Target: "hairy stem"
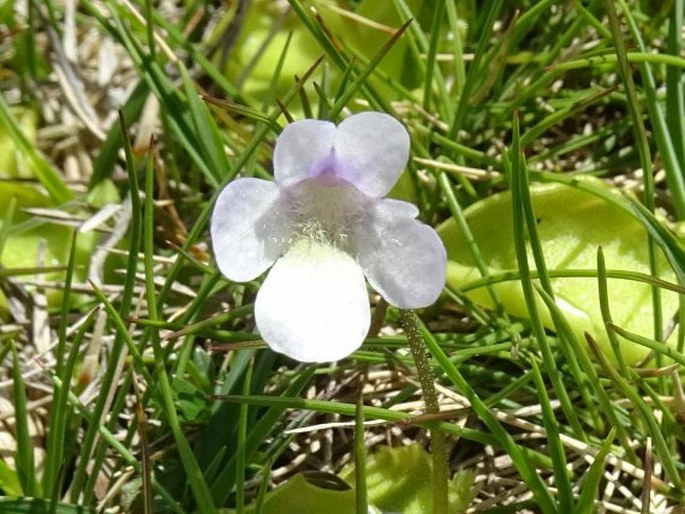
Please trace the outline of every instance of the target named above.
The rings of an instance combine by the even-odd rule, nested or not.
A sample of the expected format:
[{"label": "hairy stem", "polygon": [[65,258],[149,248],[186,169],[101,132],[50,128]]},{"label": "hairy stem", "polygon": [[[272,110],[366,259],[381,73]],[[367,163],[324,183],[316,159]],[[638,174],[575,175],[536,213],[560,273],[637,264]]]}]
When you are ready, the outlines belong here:
[{"label": "hairy stem", "polygon": [[[401,320],[415,364],[418,378],[423,394],[427,414],[438,414],[440,411],[437,392],[434,383],[434,376],[430,365],[427,351],[416,321],[415,314],[410,310],[401,310]],[[448,514],[448,492],[449,470],[446,438],[443,432],[436,428],[430,430],[431,450],[433,469],[433,514]]]}]

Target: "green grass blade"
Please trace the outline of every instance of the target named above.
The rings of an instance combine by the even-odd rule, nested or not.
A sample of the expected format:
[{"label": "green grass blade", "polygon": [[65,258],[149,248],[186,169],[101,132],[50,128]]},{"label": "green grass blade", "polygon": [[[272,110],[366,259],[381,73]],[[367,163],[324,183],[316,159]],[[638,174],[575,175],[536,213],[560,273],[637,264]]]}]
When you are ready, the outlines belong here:
[{"label": "green grass blade", "polygon": [[546,386],[536,361],[533,357],[530,361],[532,366],[533,376],[538,394],[540,398],[540,403],[544,425],[547,431],[547,442],[551,454],[558,493],[558,506],[559,512],[571,512],[574,505],[571,480],[570,475],[566,468],[566,457],[564,449],[560,436],[560,427],[558,423],[548,395]]},{"label": "green grass blade", "polygon": [[27,496],[37,496],[39,492],[36,479],[36,471],[34,459],[34,448],[29,429],[29,414],[27,408],[26,388],[22,374],[18,353],[14,343],[10,341],[12,356],[12,371],[14,404],[15,435],[17,448],[15,455],[16,469],[23,493]]},{"label": "green grass blade", "polygon": [[[555,326],[560,329],[560,333],[568,337],[569,349],[574,355],[575,359],[568,358],[573,369],[573,373],[586,405],[591,411],[595,420],[595,427],[598,432],[603,432],[606,424],[615,428],[620,441],[627,457],[630,462],[637,462],[637,457],[628,433],[628,428],[620,420],[620,416],[603,385],[594,363],[590,358],[587,347],[582,345],[576,338],[567,321],[556,304],[553,298],[540,288],[536,290],[554,318]],[[600,412],[608,418],[607,422],[600,416]],[[594,398],[596,398],[597,406],[595,404]]]},{"label": "green grass blade", "polygon": [[473,60],[469,66],[465,82],[462,89],[454,116],[450,124],[447,136],[450,140],[455,140],[461,127],[462,127],[469,107],[469,100],[478,81],[483,78],[484,63],[491,33],[495,21],[499,15],[503,5],[503,0],[490,0],[483,9],[487,14],[481,25],[482,28],[475,51]]},{"label": "green grass blade", "polygon": [[[238,404],[246,401],[253,405],[279,408],[282,411],[286,409],[308,410],[317,412],[335,414],[354,418],[358,407],[355,403],[348,403],[337,401],[315,400],[293,397],[261,395],[251,395],[246,397],[241,395],[224,395],[217,398],[219,400]],[[461,428],[452,423],[446,422],[424,421],[418,420],[411,414],[378,407],[362,406],[363,417],[368,420],[375,419],[383,420],[393,423],[403,422],[426,428],[435,427],[447,433],[457,435],[466,439],[486,444],[498,444],[498,440],[491,435],[480,431],[467,428]]]},{"label": "green grass blade", "polygon": [[[97,425],[99,433],[116,454],[120,456],[126,464],[133,467],[136,471],[140,471],[141,466],[138,460],[119,440],[107,428],[104,424],[98,424],[94,423],[93,414],[90,408],[84,405],[74,393],[67,391],[68,398],[69,402],[88,423],[90,426]],[[170,509],[177,514],[186,514],[180,507],[170,494],[157,480],[153,480],[153,486],[163,500]],[[57,387],[61,388],[62,384],[57,376],[53,375],[53,381]]]},{"label": "green grass blade", "polygon": [[152,60],[156,60],[157,56],[157,52],[155,40],[154,22],[152,14],[153,10],[151,0],[145,0],[144,5],[144,10],[147,44],[149,51]]},{"label": "green grass blade", "polygon": [[[597,251],[598,289],[598,294],[600,306],[600,310],[605,327],[612,323],[608,293],[608,285],[606,273],[606,268],[603,250],[600,246]],[[613,350],[619,369],[624,373],[626,366],[623,356],[621,352],[620,345],[614,333],[607,328],[606,332]]]},{"label": "green grass blade", "polygon": [[[562,62],[552,65],[547,68],[549,72],[555,72],[575,70],[590,67],[599,67],[608,64],[616,64],[620,59],[614,54],[603,53],[600,55],[593,55]],[[647,63],[663,65],[677,69],[685,69],[685,58],[672,55],[643,52],[625,52],[625,57],[628,62],[634,64]]]},{"label": "green grass blade", "polygon": [[[270,81],[269,88],[270,94],[266,97],[262,103],[262,108],[263,112],[267,112],[269,107],[277,101],[277,86],[281,76],[291,44],[293,37],[293,32],[289,32],[285,43],[281,52]],[[304,89],[300,89],[299,94],[305,117],[306,118],[312,118],[311,111],[308,101],[306,92]]]},{"label": "green grass blade", "polygon": [[[674,152],[681,167],[685,166],[685,75],[675,67],[669,66],[666,70],[666,124],[671,138],[673,142]],[[683,41],[683,19],[685,15],[685,0],[675,0],[669,20],[668,45],[669,56],[680,56],[684,45]]]},{"label": "green grass blade", "polygon": [[269,482],[271,475],[272,462],[268,461],[262,468],[262,472],[263,474],[259,490],[255,504],[255,514],[263,514],[263,509],[266,496],[268,489]]},{"label": "green grass blade", "polygon": [[[17,202],[17,198],[13,196],[9,200],[8,206],[3,218],[2,225],[0,225],[0,257],[2,256],[4,248],[12,226],[12,222],[14,218],[16,212]],[[6,271],[0,267],[0,272]]]},{"label": "green grass blade", "polygon": [[[433,7],[433,16],[430,31],[428,32],[430,37],[426,55],[426,65],[424,87],[423,108],[426,112],[430,112],[431,104],[431,98],[433,94],[433,88],[436,87],[441,101],[437,103],[443,119],[449,119],[451,113],[445,109],[451,104],[443,76],[437,62],[437,53],[441,38],[441,30],[444,22],[447,0],[438,0]],[[454,37],[458,41],[460,36],[457,32]]]},{"label": "green grass blade", "polygon": [[635,199],[628,197],[633,214],[642,222],[654,240],[660,247],[676,275],[680,284],[685,284],[685,250],[679,241],[672,232],[667,229],[647,208]]},{"label": "green grass blade", "polygon": [[[126,160],[129,183],[129,192],[132,212],[131,216],[131,229],[129,233],[129,252],[120,309],[121,315],[112,319],[119,319],[123,316],[128,316],[131,307],[137,267],[139,245],[141,226],[141,215],[142,209],[139,196],[137,170],[123,112],[119,112],[120,127]],[[108,395],[103,394],[98,396],[93,411],[93,417],[97,422],[89,424],[81,444],[81,457],[74,473],[70,490],[70,498],[73,503],[77,501],[89,477],[87,465],[91,460],[92,455],[98,450],[93,461],[97,464],[101,463],[104,458],[104,449],[97,450],[96,441],[101,420],[107,407]],[[117,367],[117,363],[124,349],[125,336],[128,332],[125,326],[123,330],[117,331],[111,349],[102,381],[103,390],[110,391]],[[100,299],[104,304],[108,312],[117,314],[114,308],[101,294]],[[92,488],[86,488],[84,494],[92,493]],[[137,348],[130,342],[129,347],[133,347],[137,353]],[[96,297],[100,291],[96,287],[95,291]],[[90,477],[97,475],[91,472]]]},{"label": "green grass blade", "polygon": [[96,514],[96,509],[77,505],[64,503],[60,503],[53,507],[48,501],[37,499],[12,499],[0,497],[0,511],[4,514]]},{"label": "green grass blade", "polygon": [[628,340],[650,349],[656,354],[661,354],[666,358],[670,359],[684,367],[685,367],[685,354],[665,344],[628,331],[612,323],[608,323],[607,326],[610,331]]},{"label": "green grass blade", "polygon": [[338,115],[358,90],[362,88],[366,83],[366,79],[373,73],[376,67],[399,39],[409,26],[413,20],[408,20],[399,28],[374,56],[368,64],[349,84],[346,90],[337,98],[335,103],[331,108],[329,114],[333,119]]},{"label": "green grass blade", "polygon": [[[124,137],[119,125],[114,123],[107,134],[106,138],[100,147],[96,158],[93,164],[93,173],[91,176],[89,184],[89,190],[91,190],[104,179],[110,177],[113,171],[118,158],[118,153],[124,143]],[[120,116],[130,124],[138,119],[141,113],[146,100],[149,94],[149,88],[145,82],[141,80],[133,90],[126,102],[122,107],[120,111]]]},{"label": "green grass blade", "polygon": [[[561,375],[556,365],[539,311],[537,300],[530,273],[526,241],[528,241],[543,290],[553,298],[554,294],[537,229],[537,221],[532,202],[527,168],[523,159],[522,148],[520,144],[518,115],[514,115],[511,154],[511,169],[510,178],[512,185],[513,224],[516,258],[521,278],[521,285],[532,326],[533,334],[538,344],[543,358],[544,368],[549,376],[564,413],[576,435],[582,439],[584,433],[576,412],[565,389]],[[565,462],[557,468],[565,468]],[[563,476],[557,479],[563,481]]]},{"label": "green grass blade", "polygon": [[581,0],[574,0],[573,2],[574,6],[582,16],[577,20],[586,20],[601,36],[603,40],[610,41],[612,37],[611,33],[601,21],[597,19],[589,9],[582,5]]},{"label": "green grass blade", "polygon": [[197,140],[202,146],[202,152],[217,177],[221,177],[229,170],[230,166],[219,130],[215,121],[205,104],[201,101],[188,73],[184,66],[179,62],[178,67],[183,83],[185,94],[187,99],[193,125],[192,133],[197,135]]},{"label": "green grass blade", "polygon": [[137,366],[139,371],[148,381],[153,380],[151,374],[147,369],[147,365],[133,339],[124,321],[118,313],[115,307],[107,298],[103,291],[93,283],[90,284],[96,297],[102,304],[110,317],[112,322],[120,335],[122,340],[126,345],[133,361]]},{"label": "green grass blade", "polygon": [[555,112],[545,118],[522,134],[520,143],[521,147],[525,148],[550,128],[562,122],[577,113],[584,110],[604,98],[614,90],[609,89],[605,90],[603,89],[594,92],[571,103],[566,107]]},{"label": "green grass blade", "polygon": [[595,342],[590,335],[586,333],[586,338],[591,348],[596,359],[614,383],[620,393],[630,400],[640,417],[647,427],[654,440],[655,446],[666,475],[673,483],[677,489],[681,488],[682,482],[678,471],[671,456],[671,451],[657,420],[656,420],[652,411],[640,395],[637,389],[633,387],[631,383],[623,377],[609,361]]},{"label": "green grass blade", "polygon": [[[644,123],[642,118],[641,107],[628,61],[614,0],[605,0],[605,6],[612,35],[620,72],[626,91],[629,109],[641,166],[643,172],[644,200],[646,208],[653,213],[655,209],[654,171],[650,148]],[[671,152],[667,147],[661,147],[662,155],[666,166],[670,189],[677,199],[675,203],[676,207],[682,206],[683,210],[678,212],[678,217],[682,219],[685,215],[685,179],[680,172],[675,172],[672,166],[667,164],[671,157]],[[644,67],[648,96],[647,106],[649,110],[658,136],[663,131],[659,128],[663,120],[654,95],[650,95],[650,86],[653,82],[649,68]],[[654,333],[655,339],[662,339],[662,326],[661,297],[658,288],[652,287],[652,296],[654,319]],[[648,241],[650,270],[652,275],[658,276],[658,268],[654,240],[650,237]],[[628,9],[623,9],[630,23],[631,17]],[[664,143],[668,146],[668,139],[661,138]]]},{"label": "green grass blade", "polygon": [[[57,333],[58,337],[58,343],[55,351],[56,365],[56,372],[60,374],[64,358],[68,320],[68,316],[70,307],[71,294],[74,271],[76,266],[76,255],[78,231],[74,231],[72,237],[69,254],[67,268],[64,280],[60,322]],[[0,247],[0,255],[2,252]]]},{"label": "green grass blade", "polygon": [[355,476],[356,514],[368,514],[369,510],[366,474],[366,449],[364,423],[363,408],[363,397],[361,393],[364,383],[363,375],[360,375],[360,379],[359,392],[357,400],[357,407],[355,417],[354,450]]},{"label": "green grass blade", "polygon": [[[125,343],[139,370],[149,380],[150,375],[140,356],[147,341],[144,337],[138,347],[128,335],[128,330],[121,319],[129,317],[132,304],[138,263],[138,252],[140,244],[142,221],[142,208],[138,180],[138,169],[133,154],[124,111],[119,111],[119,128],[125,156],[129,188],[128,195],[131,211],[131,218],[128,239],[129,250],[118,312],[98,287],[94,287],[95,295],[104,306],[110,318],[119,329],[115,331],[113,349],[120,352]],[[110,423],[111,427],[118,414],[122,409],[132,382],[132,374],[127,374],[109,407]],[[92,460],[92,469],[98,469],[103,465],[106,455],[104,445],[98,444],[94,449]],[[95,487],[95,478],[98,473],[90,473],[84,487],[84,499],[90,499]],[[97,433],[97,426],[89,427],[84,444],[84,448],[90,448]],[[129,428],[129,434],[135,433],[137,422],[135,417]],[[116,368],[113,362],[105,375],[106,380],[110,380],[108,374]],[[83,480],[83,469],[81,465],[78,469],[82,474],[77,476]],[[95,409],[100,408],[98,402]]]},{"label": "green grass blade", "polygon": [[68,407],[68,400],[69,384],[71,384],[81,344],[94,319],[98,309],[96,308],[90,312],[76,334],[66,362],[57,371],[61,384],[66,384],[66,387],[53,387],[53,400],[50,411],[51,426],[48,434],[46,463],[43,479],[43,489],[46,495],[55,503],[61,496],[61,488],[60,477],[65,456],[65,429],[69,425],[71,412]]},{"label": "green grass blade", "polygon": [[[540,242],[537,236],[535,215],[533,210],[526,170],[522,157],[518,126],[518,115],[514,115],[511,155],[511,173],[514,239],[516,244],[515,250],[521,279],[521,284],[534,335],[543,358],[544,367],[551,380],[564,412],[577,434],[583,433],[580,423],[569,399],[553,357],[537,305],[537,301],[530,275],[526,243],[529,239],[536,267],[540,274],[543,289],[551,295],[551,284],[546,273],[546,267]],[[558,428],[553,417],[543,417],[549,437],[548,441],[554,465],[555,478],[559,488],[559,504],[562,512],[569,512],[573,504],[568,478],[566,474],[566,460],[564,451],[558,438]],[[551,406],[544,391],[538,390],[542,407],[551,411]]]},{"label": "green grass blade", "polygon": [[[681,145],[683,134],[679,130],[685,123],[681,118],[675,127],[675,133],[671,134],[667,121],[662,109],[657,93],[654,77],[649,62],[642,62],[640,66],[645,94],[645,104],[648,110],[658,149],[662,159],[669,189],[673,197],[674,208],[678,219],[685,219],[685,164],[679,157],[675,147]],[[631,112],[639,113],[639,105],[635,96],[634,85],[630,76],[626,76],[627,68],[627,58],[623,56],[625,52],[622,42],[616,41],[616,49],[620,67],[624,76]],[[630,9],[626,5],[623,0],[618,0],[621,6],[631,32],[641,52],[647,53],[647,51]],[[618,23],[615,19],[613,0],[607,4],[610,24],[614,37],[622,38],[619,31]],[[647,145],[645,129],[637,123],[639,149],[641,157],[643,153],[642,147]],[[649,196],[652,192],[645,181],[645,194]],[[649,198],[646,198],[646,205],[653,211]],[[644,170],[652,168],[645,166],[644,158],[641,162]],[[649,178],[646,172],[643,176],[646,182]],[[678,105],[673,105],[676,109],[675,116],[678,112]],[[680,106],[685,102],[681,96]],[[682,19],[682,2],[680,2],[681,14]],[[674,141],[673,136],[681,138]],[[665,57],[671,57],[665,53]]]},{"label": "green grass blade", "polygon": [[[456,222],[464,235],[467,242],[475,263],[483,279],[489,284],[491,283],[491,277],[489,269],[476,242],[472,232],[468,224],[447,176],[444,172],[439,175],[439,183],[453,218]],[[504,309],[498,294],[492,286],[488,285],[488,291],[497,309],[497,314],[503,317],[507,325],[511,324],[510,320]]]},{"label": "green grass blade", "polygon": [[313,20],[309,10],[300,0],[288,0],[288,2],[295,13],[315,39],[325,53],[335,64],[340,70],[345,70],[349,64],[348,60],[340,53],[336,47],[330,40],[320,25]]},{"label": "green grass blade", "polygon": [[[213,514],[216,510],[209,488],[204,479],[196,459],[181,427],[174,403],[173,394],[166,368],[165,355],[160,343],[158,331],[148,328],[154,353],[156,380],[149,383],[157,383],[165,415],[177,446],[178,451],[197,505],[199,512],[203,514]],[[148,308],[150,319],[155,320],[159,319],[157,304],[157,293],[154,282],[155,273],[153,260],[154,252],[154,181],[153,152],[149,156],[146,171],[146,185],[144,227],[145,283]]]},{"label": "green grass blade", "polygon": [[[214,324],[211,319],[198,322],[194,324],[192,322],[204,306],[207,299],[213,291],[220,279],[220,273],[216,269],[213,274],[204,278],[196,297],[190,305],[185,313],[179,320],[180,331],[186,331],[188,335],[178,355],[178,361],[176,367],[176,376],[183,376],[195,345],[194,328],[201,326],[211,326]],[[236,314],[234,310],[222,317],[225,319],[231,319],[240,316]],[[166,350],[167,353],[172,351],[172,340],[170,337],[169,342],[169,346]]]},{"label": "green grass blade", "polygon": [[142,506],[143,514],[152,514],[154,511],[153,503],[152,480],[153,467],[151,461],[151,454],[147,429],[148,428],[147,415],[146,415],[137,375],[133,371],[131,374],[131,383],[133,387],[135,399],[135,412],[137,424],[137,429],[140,440],[140,462],[142,488],[141,486]]},{"label": "green grass blade", "polygon": [[155,22],[167,33],[169,40],[183,47],[190,57],[189,62],[195,63],[202,68],[217,86],[223,90],[226,94],[232,98],[252,104],[255,103],[245,93],[240,91],[228,80],[223,72],[208,58],[206,49],[201,45],[195,44],[187,38],[179,28],[155,9],[153,9],[152,14]]},{"label": "green grass blade", "polygon": [[[248,414],[249,404],[246,402],[240,405],[238,421],[238,427],[237,448],[235,461],[236,475],[236,514],[244,514],[245,510],[245,471],[247,467],[246,448],[246,444],[248,428]],[[243,384],[243,395],[249,395],[252,383],[252,376],[254,364],[254,360],[251,360],[246,373]]]},{"label": "green grass blade", "polygon": [[3,496],[19,498],[23,496],[23,490],[16,470],[16,466],[11,466],[3,460],[0,460],[0,488],[3,492]]},{"label": "green grass blade", "polygon": [[123,318],[128,315],[132,305],[139,250],[142,227],[142,208],[140,196],[138,170],[134,157],[130,139],[128,135],[127,119],[124,111],[119,111],[119,126],[125,155],[129,190],[129,199],[131,203],[131,221],[129,233],[129,252],[126,267],[126,273],[124,281],[124,289],[122,294],[119,312]]},{"label": "green grass blade", "polygon": [[[245,457],[247,461],[253,459],[263,440],[273,431],[287,407],[277,404],[268,405],[269,409],[261,415],[257,421],[250,427],[245,446]],[[233,489],[236,480],[235,473],[236,469],[235,462],[236,457],[234,454],[227,462],[224,467],[214,478],[211,485],[213,494],[218,504],[224,504]],[[311,367],[295,378],[282,393],[282,398],[289,398],[299,395],[310,380],[315,371],[315,367]],[[224,400],[230,396],[224,395],[218,395],[216,400]]]},{"label": "green grass blade", "polygon": [[585,514],[593,511],[594,503],[597,497],[600,481],[602,480],[604,472],[604,462],[608,454],[611,449],[611,445],[614,438],[616,430],[614,426],[604,441],[598,453],[594,456],[593,461],[584,478],[581,491],[577,503],[573,512],[577,514]]},{"label": "green grass blade", "polygon": [[225,169],[219,169],[213,161],[214,156],[209,156],[198,135],[193,129],[192,115],[189,111],[188,97],[181,94],[158,63],[154,62],[135,38],[134,34],[126,28],[119,16],[116,7],[112,6],[110,1],[110,11],[113,16],[118,37],[122,41],[143,78],[159,100],[161,105],[161,112],[166,115],[166,119],[174,135],[178,138],[184,149],[203,173],[208,181],[216,187],[220,182]]}]

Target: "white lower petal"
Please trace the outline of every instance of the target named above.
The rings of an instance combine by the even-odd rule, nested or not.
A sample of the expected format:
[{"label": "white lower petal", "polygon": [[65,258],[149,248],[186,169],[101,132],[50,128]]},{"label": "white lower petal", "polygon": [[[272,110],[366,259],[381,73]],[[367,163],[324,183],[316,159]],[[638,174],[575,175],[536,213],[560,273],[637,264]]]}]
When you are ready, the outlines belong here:
[{"label": "white lower petal", "polygon": [[228,184],[218,197],[212,214],[210,227],[212,243],[217,264],[222,273],[231,280],[242,282],[256,278],[272,265],[282,253],[290,236],[290,229],[287,218],[283,216],[279,188],[275,183],[253,178],[240,178]]},{"label": "white lower petal", "polygon": [[397,201],[384,205],[389,200],[381,200],[369,220],[368,224],[359,227],[353,245],[355,254],[371,286],[383,296],[391,305],[406,309],[427,307],[436,301],[444,286],[446,278],[446,252],[442,242],[433,228],[413,219],[411,209],[401,207]]},{"label": "white lower petal", "polygon": [[317,242],[302,240],[294,245],[271,269],[256,298],[255,313],[257,327],[263,339],[273,350],[303,362],[326,362],[338,360],[350,354],[360,347],[367,333],[370,323],[369,301],[363,274],[359,264],[349,255],[331,246]]}]

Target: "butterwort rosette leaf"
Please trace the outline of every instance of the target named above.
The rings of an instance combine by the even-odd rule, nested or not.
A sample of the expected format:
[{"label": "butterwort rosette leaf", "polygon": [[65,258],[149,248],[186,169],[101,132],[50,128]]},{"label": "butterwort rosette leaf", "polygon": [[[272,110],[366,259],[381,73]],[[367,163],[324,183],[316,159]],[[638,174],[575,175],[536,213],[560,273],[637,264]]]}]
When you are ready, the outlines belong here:
[{"label": "butterwort rosette leaf", "polygon": [[374,112],[365,112],[348,117],[338,126],[328,121],[306,119],[289,124],[277,139],[274,154],[274,182],[252,178],[240,178],[230,182],[219,195],[211,218],[211,235],[218,268],[228,279],[239,282],[253,280],[271,268],[256,297],[255,314],[257,327],[264,341],[274,350],[302,362],[326,362],[341,359],[360,347],[369,329],[370,313],[366,281],[390,304],[403,309],[422,308],[435,303],[445,283],[446,251],[434,229],[416,220],[418,208],[406,202],[384,198],[399,178],[408,160],[410,141],[405,127],[390,115]]}]

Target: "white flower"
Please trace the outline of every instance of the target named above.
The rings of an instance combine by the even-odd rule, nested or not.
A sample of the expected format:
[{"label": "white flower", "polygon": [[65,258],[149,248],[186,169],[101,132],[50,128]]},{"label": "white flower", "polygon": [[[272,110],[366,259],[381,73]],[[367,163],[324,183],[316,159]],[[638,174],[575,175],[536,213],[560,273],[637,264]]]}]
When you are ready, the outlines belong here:
[{"label": "white flower", "polygon": [[337,360],[350,354],[362,344],[370,325],[369,300],[364,277],[391,305],[404,309],[426,307],[437,299],[445,283],[446,252],[443,245],[433,228],[415,220],[419,210],[410,203],[381,198],[389,192],[399,177],[408,159],[409,137],[403,126],[388,114],[365,112],[348,117],[337,127],[329,121],[303,120],[288,125],[277,139],[274,154],[274,182],[251,178],[239,178],[228,184],[218,197],[211,221],[211,235],[218,267],[229,280],[243,282],[254,279],[272,267],[256,297],[255,314],[257,327],[264,341],[274,350],[304,362],[323,362]]}]

